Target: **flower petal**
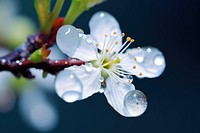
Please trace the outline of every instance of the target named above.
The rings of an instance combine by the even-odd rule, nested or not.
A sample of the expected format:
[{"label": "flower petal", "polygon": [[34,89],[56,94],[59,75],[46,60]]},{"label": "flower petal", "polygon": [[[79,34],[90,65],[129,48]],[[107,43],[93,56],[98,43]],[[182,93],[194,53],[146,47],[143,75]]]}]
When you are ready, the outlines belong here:
[{"label": "flower petal", "polygon": [[117,21],[113,16],[106,12],[99,12],[95,14],[94,14],[89,23],[90,30],[90,34],[93,35],[96,39],[99,45],[100,46],[98,46],[100,50],[102,50],[104,43],[105,38],[105,34],[107,34],[108,35],[107,40],[110,40],[113,33],[114,32],[116,32],[117,37],[116,37],[118,42],[119,42],[120,46],[122,42],[121,36],[121,32],[120,27]]},{"label": "flower petal", "polygon": [[154,78],[160,76],[164,70],[166,65],[165,63],[165,59],[162,53],[157,48],[151,47],[142,47],[144,48],[135,49],[137,48],[127,50],[126,54],[120,55],[123,60],[121,60],[120,64],[124,70],[125,70],[132,73],[134,75],[135,75],[140,78],[146,77],[150,78]]},{"label": "flower petal", "polygon": [[132,116],[127,110],[124,105],[124,98],[127,93],[132,90],[135,90],[135,88],[133,84],[130,84],[118,83],[111,77],[110,77],[106,80],[106,84],[107,86],[104,92],[105,95],[109,104],[120,114],[127,117],[131,117]]},{"label": "flower petal", "polygon": [[88,66],[83,65],[81,66],[74,66],[67,68],[59,73],[56,78],[55,82],[55,86],[57,94],[67,102],[73,102],[77,100],[81,100],[86,98],[92,95],[100,90],[100,86],[101,84],[97,79],[101,77],[100,69],[94,68],[95,67],[88,68]]},{"label": "flower petal", "polygon": [[71,57],[77,58],[83,61],[86,61],[97,60],[97,49],[95,45],[96,41],[95,40],[92,36],[88,35],[83,35],[82,38],[80,46],[79,46]]}]

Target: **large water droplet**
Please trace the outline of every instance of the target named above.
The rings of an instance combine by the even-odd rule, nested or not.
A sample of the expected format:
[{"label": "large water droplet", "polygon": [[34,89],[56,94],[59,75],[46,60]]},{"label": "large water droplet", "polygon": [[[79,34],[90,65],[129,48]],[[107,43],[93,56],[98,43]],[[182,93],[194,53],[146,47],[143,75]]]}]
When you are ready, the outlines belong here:
[{"label": "large water droplet", "polygon": [[64,100],[67,102],[71,103],[72,102],[79,100],[81,98],[82,92],[83,87],[81,82],[77,76],[76,77],[75,73],[69,70],[63,70],[65,71],[61,71],[57,76],[55,82],[55,86],[57,94]]},{"label": "large water droplet", "polygon": [[56,40],[58,46],[61,51],[69,56],[72,56],[76,50],[80,45],[80,41],[79,32],[76,28],[70,25],[66,25],[64,26],[63,26],[59,29],[57,33]]},{"label": "large water droplet", "polygon": [[164,59],[163,55],[159,54],[160,55],[156,55],[154,59],[154,63],[159,66],[160,66],[164,63]]},{"label": "large water droplet", "polygon": [[137,90],[133,90],[129,92],[128,92],[125,97],[124,100],[124,105],[127,110],[132,116],[136,117],[142,115],[145,111],[147,107],[147,102],[146,97],[141,91]]},{"label": "large water droplet", "polygon": [[70,103],[74,102],[80,99],[80,93],[75,91],[69,91],[65,92],[62,96],[62,97],[64,100],[65,101],[69,102]]},{"label": "large water droplet", "polygon": [[86,63],[85,65],[85,69],[87,72],[91,72],[92,70],[92,64],[90,63]]}]

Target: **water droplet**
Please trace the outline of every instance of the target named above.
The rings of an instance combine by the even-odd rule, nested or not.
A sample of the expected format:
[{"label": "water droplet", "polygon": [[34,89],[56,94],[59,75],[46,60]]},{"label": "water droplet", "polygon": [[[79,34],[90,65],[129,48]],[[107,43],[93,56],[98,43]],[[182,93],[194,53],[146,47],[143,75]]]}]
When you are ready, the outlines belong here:
[{"label": "water droplet", "polygon": [[84,33],[85,32],[81,29],[77,29],[78,33],[79,33],[79,37],[82,37]]},{"label": "water droplet", "polygon": [[106,88],[101,87],[99,91],[99,93],[104,93],[105,89]]},{"label": "water droplet", "polygon": [[151,48],[147,48],[147,52],[150,53],[151,52]]},{"label": "water droplet", "polygon": [[61,71],[57,76],[55,82],[55,86],[57,94],[64,100],[67,102],[71,103],[72,102],[76,101],[80,99],[82,95],[82,91],[83,87],[81,82],[74,72],[69,70],[63,70],[65,71]]},{"label": "water droplet", "polygon": [[159,66],[161,66],[164,62],[164,57],[161,55],[156,55],[154,59],[154,63]]},{"label": "water droplet", "polygon": [[104,77],[100,77],[99,80],[101,82],[105,81],[104,80]]},{"label": "water droplet", "polygon": [[69,91],[65,92],[62,96],[62,97],[64,100],[65,101],[69,102],[70,103],[74,102],[80,99],[80,93],[75,91]]},{"label": "water droplet", "polygon": [[131,75],[127,75],[126,77],[125,75],[125,78],[129,84],[130,83],[133,81],[133,77]]},{"label": "water droplet", "polygon": [[90,63],[86,63],[85,66],[85,68],[87,72],[91,72],[92,70],[92,64]]},{"label": "water droplet", "polygon": [[80,41],[79,32],[76,28],[70,25],[66,25],[64,26],[63,26],[59,29],[57,33],[56,40],[58,46],[61,51],[69,56],[72,56],[76,50],[80,45]]},{"label": "water droplet", "polygon": [[137,48],[137,52],[136,56],[137,62],[141,63],[145,60],[144,59],[145,54],[143,49],[141,48],[138,50]]},{"label": "water droplet", "polygon": [[124,105],[127,110],[132,116],[136,117],[142,115],[145,111],[147,107],[147,102],[146,97],[141,91],[137,90],[133,90],[129,92],[128,92],[125,97],[124,100]]},{"label": "water droplet", "polygon": [[102,12],[100,13],[100,17],[104,17],[105,14]]},{"label": "water droplet", "polygon": [[6,62],[6,59],[1,59],[1,63],[3,66]]},{"label": "water droplet", "polygon": [[15,62],[20,65],[22,65],[22,62],[18,60]]},{"label": "water droplet", "polygon": [[86,42],[88,43],[92,43],[93,41],[93,39],[89,34],[86,38]]}]

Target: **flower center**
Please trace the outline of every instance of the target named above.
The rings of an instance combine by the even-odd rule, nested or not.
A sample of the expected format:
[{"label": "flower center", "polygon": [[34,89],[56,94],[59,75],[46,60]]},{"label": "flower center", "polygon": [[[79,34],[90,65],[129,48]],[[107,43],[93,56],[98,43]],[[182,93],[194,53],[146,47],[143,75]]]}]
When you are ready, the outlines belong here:
[{"label": "flower center", "polygon": [[[93,66],[97,68],[101,68],[102,69],[101,72],[102,78],[103,76],[106,80],[111,73],[115,75],[116,76],[124,76],[124,75],[120,73],[125,73],[122,71],[118,69],[121,69],[119,63],[120,65],[120,60],[119,55],[125,51],[130,45],[130,44],[134,42],[134,39],[132,39],[129,37],[127,37],[125,42],[121,45],[119,45],[119,40],[120,42],[125,35],[126,34],[122,33],[121,36],[117,36],[117,34],[118,33],[114,32],[110,35],[109,39],[107,34],[104,35],[104,44],[101,46],[103,46],[100,51],[97,52],[97,54],[98,60],[92,61],[91,62]],[[99,45],[100,44],[96,44],[97,48]]]}]

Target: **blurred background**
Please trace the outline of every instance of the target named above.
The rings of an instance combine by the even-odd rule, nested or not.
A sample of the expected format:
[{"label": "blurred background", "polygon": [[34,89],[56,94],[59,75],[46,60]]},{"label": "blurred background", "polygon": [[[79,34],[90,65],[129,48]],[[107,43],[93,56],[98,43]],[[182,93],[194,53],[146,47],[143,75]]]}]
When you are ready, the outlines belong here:
[{"label": "blurred background", "polygon": [[[52,132],[61,133],[66,132],[81,133],[91,132],[95,133],[110,132],[120,133],[125,132],[145,133],[148,132],[161,133],[167,133],[171,132],[176,133],[200,133],[199,123],[200,115],[200,89],[199,85],[200,79],[199,74],[200,62],[199,64],[200,34],[200,22],[199,18],[200,14],[200,5],[198,0],[122,0],[108,0],[106,2],[81,15],[74,25],[83,29],[85,33],[89,33],[88,23],[91,17],[95,12],[103,10],[108,12],[114,15],[120,24],[122,31],[136,40],[133,47],[151,46],[156,47],[162,51],[165,57],[167,65],[165,71],[160,77],[153,79],[138,79],[135,77],[133,82],[136,88],[144,92],[148,99],[148,107],[146,111],[142,116],[135,118],[127,118],[120,115],[107,103],[105,96],[101,94],[97,94],[85,100],[69,104],[60,99],[55,92],[53,86],[54,77],[50,75],[44,80],[42,80],[41,71],[32,70],[37,74],[37,79],[32,81],[28,81],[24,79],[16,80],[11,74],[4,72],[0,72],[0,133],[13,133],[11,132],[28,133]],[[35,33],[38,29],[37,17],[34,8],[33,1],[23,0],[0,0],[0,56],[7,53],[26,40],[27,35]],[[64,16],[69,6],[70,1],[66,0],[61,16]],[[63,55],[57,55],[56,57],[63,57]],[[4,45],[9,49],[3,49]]]}]

